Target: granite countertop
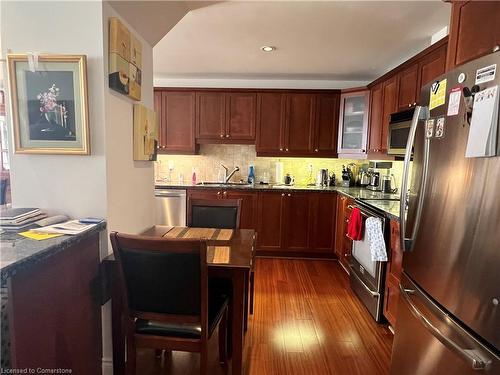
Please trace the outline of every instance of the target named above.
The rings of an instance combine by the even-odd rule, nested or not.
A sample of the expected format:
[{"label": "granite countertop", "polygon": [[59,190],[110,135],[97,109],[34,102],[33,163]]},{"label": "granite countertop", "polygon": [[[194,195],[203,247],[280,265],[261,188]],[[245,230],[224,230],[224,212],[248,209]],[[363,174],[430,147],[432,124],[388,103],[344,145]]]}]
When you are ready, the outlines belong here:
[{"label": "granite countertop", "polygon": [[162,182],[155,185],[155,189],[209,189],[237,189],[263,191],[263,190],[274,191],[302,191],[325,192],[337,192],[356,200],[359,200],[383,212],[391,219],[399,220],[399,194],[389,194],[378,191],[373,191],[360,187],[348,187],[334,186],[322,187],[303,185],[293,185],[289,186],[283,185],[258,184],[252,185],[222,185],[224,184],[216,185],[211,184],[207,185],[199,184],[200,185],[185,184],[171,184]]},{"label": "granite countertop", "polygon": [[106,222],[101,222],[85,232],[77,235],[65,235],[40,241],[29,239],[11,232],[5,232],[1,234],[0,263],[0,275],[1,285],[3,286],[8,277],[22,267],[26,267],[33,263],[52,256],[57,253],[106,228]]}]

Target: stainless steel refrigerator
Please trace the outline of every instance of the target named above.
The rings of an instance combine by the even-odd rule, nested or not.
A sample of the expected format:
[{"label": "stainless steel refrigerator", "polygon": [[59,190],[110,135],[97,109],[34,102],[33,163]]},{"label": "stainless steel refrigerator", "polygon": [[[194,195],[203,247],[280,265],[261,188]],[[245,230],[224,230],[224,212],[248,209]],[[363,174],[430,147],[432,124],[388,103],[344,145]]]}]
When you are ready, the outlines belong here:
[{"label": "stainless steel refrigerator", "polygon": [[409,133],[401,195],[401,241],[404,249],[403,264],[404,271],[400,285],[400,295],[391,364],[391,375],[466,374],[500,374],[500,144],[498,124],[498,100],[500,80],[500,51],[463,65],[425,86],[422,90]]}]

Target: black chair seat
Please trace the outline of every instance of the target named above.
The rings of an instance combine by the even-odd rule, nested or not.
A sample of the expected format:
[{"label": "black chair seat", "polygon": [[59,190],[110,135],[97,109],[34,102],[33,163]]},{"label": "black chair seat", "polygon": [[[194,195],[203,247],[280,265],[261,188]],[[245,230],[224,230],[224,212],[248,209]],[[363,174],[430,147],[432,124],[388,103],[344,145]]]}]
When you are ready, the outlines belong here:
[{"label": "black chair seat", "polygon": [[[182,324],[168,323],[141,319],[137,319],[135,323],[135,333],[152,335],[199,339],[201,334],[201,324]],[[208,315],[208,320],[209,338],[217,326],[223,314],[224,310],[228,304],[228,297],[223,294],[211,294],[209,298]]]}]

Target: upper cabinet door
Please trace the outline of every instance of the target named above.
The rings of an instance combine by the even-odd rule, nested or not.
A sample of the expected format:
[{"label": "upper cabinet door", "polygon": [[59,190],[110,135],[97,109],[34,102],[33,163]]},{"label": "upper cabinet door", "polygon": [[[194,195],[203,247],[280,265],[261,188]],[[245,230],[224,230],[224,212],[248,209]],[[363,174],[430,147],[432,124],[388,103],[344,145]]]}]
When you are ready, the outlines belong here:
[{"label": "upper cabinet door", "polygon": [[196,122],[196,138],[199,139],[206,140],[225,139],[226,132],[225,131],[225,97],[223,92],[196,92],[196,111],[197,115]]},{"label": "upper cabinet door", "polygon": [[452,14],[450,26],[450,31],[449,48],[447,62],[447,71],[457,66],[492,52],[494,47],[500,45],[500,1],[454,1],[452,4]]},{"label": "upper cabinet door", "polygon": [[382,131],[383,109],[384,102],[383,101],[383,83],[379,83],[371,89],[370,95],[371,99],[370,112],[369,140],[369,153],[377,153],[382,151]]},{"label": "upper cabinet door", "polygon": [[316,97],[316,119],[314,131],[314,153],[323,156],[336,156],[338,127],[338,122],[340,98],[340,94],[318,94]]},{"label": "upper cabinet door", "polygon": [[299,94],[294,93],[290,94],[287,94],[287,113],[285,135],[285,153],[305,154],[310,152],[312,149],[312,137],[314,124],[315,104],[315,95],[311,94]]},{"label": "upper cabinet door", "polygon": [[369,90],[362,90],[364,91],[342,94],[340,100],[339,129],[338,154],[366,154],[366,149],[368,125],[369,105]]},{"label": "upper cabinet door", "polygon": [[447,44],[423,57],[419,63],[420,77],[419,86],[419,90],[417,98],[418,100],[420,93],[420,89],[440,75],[445,73],[446,60]]},{"label": "upper cabinet door", "polygon": [[381,149],[385,151],[387,148],[387,140],[389,128],[390,115],[398,111],[398,77],[397,75],[390,78],[384,82],[383,89],[383,103],[384,101],[383,109],[382,126],[382,130]]},{"label": "upper cabinet door", "polygon": [[256,108],[256,93],[227,93],[225,98],[226,102],[226,108],[227,112],[226,117],[226,125],[225,138],[231,140],[244,140],[251,141],[255,140]]},{"label": "upper cabinet door", "polygon": [[157,100],[161,99],[159,114],[160,116],[160,127],[159,152],[165,152],[170,153],[174,152],[185,153],[196,153],[195,136],[195,96],[194,92],[184,91],[155,91],[155,105],[158,105]]},{"label": "upper cabinet door", "polygon": [[401,72],[399,80],[399,85],[398,106],[400,110],[408,109],[416,105],[419,86],[418,87],[419,82],[418,78],[419,68],[418,63],[415,63]]},{"label": "upper cabinet door", "polygon": [[284,151],[283,133],[285,124],[285,117],[286,95],[279,93],[259,93],[257,96],[257,126],[256,149],[257,153],[277,154]]}]

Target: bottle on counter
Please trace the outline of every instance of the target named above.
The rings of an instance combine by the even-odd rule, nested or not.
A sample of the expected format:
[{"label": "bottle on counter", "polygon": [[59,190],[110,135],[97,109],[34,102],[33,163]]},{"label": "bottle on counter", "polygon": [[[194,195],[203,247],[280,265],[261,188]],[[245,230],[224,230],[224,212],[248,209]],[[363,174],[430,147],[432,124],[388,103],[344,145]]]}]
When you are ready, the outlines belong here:
[{"label": "bottle on counter", "polygon": [[192,173],[192,177],[191,181],[192,185],[196,185],[197,181],[197,178],[195,169],[193,167]]},{"label": "bottle on counter", "polygon": [[254,184],[255,180],[255,172],[254,167],[255,166],[251,165],[249,166],[249,170],[247,182],[250,184]]}]

